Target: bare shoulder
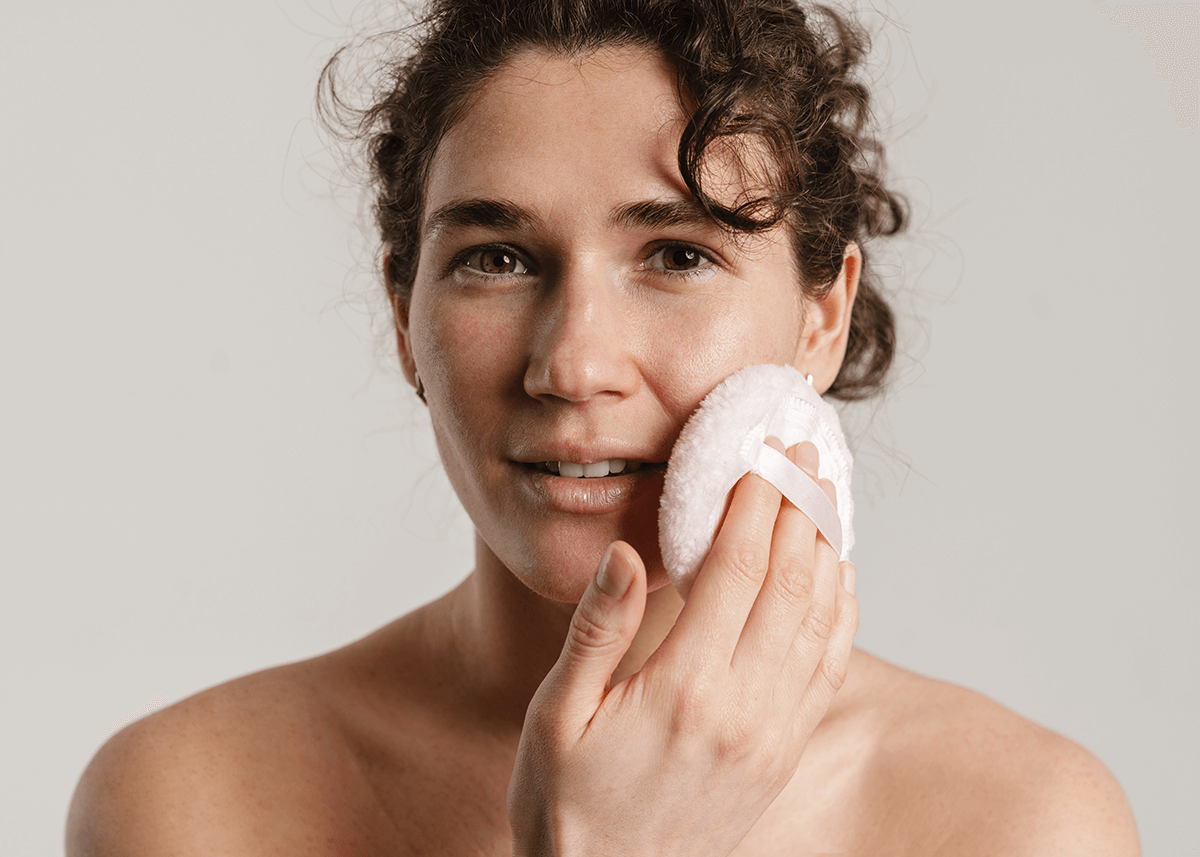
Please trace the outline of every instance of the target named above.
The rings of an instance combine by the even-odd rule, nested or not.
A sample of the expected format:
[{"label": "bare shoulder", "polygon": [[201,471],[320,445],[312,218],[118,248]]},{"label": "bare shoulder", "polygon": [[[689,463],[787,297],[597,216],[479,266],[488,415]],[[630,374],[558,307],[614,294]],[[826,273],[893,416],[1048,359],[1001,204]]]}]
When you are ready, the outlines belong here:
[{"label": "bare shoulder", "polygon": [[868,788],[889,806],[901,807],[911,822],[915,851],[948,855],[1116,855],[1131,857],[1140,853],[1135,825],[1128,802],[1115,778],[1097,758],[1078,744],[1022,717],[979,693],[904,670],[864,653],[856,653],[855,670],[862,676],[866,705],[876,735]]},{"label": "bare shoulder", "polygon": [[143,854],[263,854],[356,853],[353,797],[359,789],[353,763],[339,745],[335,715],[312,685],[309,664],[301,663],[260,672],[214,687],[131,724],[104,743],[83,773],[72,800],[67,823],[67,857],[136,857]]}]

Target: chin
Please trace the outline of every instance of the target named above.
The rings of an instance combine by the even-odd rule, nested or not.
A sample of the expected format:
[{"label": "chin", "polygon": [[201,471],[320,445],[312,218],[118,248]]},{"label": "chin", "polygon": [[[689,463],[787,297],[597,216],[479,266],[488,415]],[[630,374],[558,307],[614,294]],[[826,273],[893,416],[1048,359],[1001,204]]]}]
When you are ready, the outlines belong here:
[{"label": "chin", "polygon": [[564,542],[548,550],[536,552],[527,566],[515,574],[531,589],[539,595],[557,601],[574,604],[578,603],[596,574],[605,551],[611,539],[602,538],[587,542]]},{"label": "chin", "polygon": [[[661,559],[656,528],[653,537],[628,533],[598,532],[590,528],[582,532],[559,534],[543,539],[541,544],[528,544],[515,555],[510,553],[514,562],[501,561],[526,587],[546,599],[577,605],[596,574],[605,551],[612,541],[620,539],[635,547],[646,569],[648,592],[670,584]],[[503,558],[505,553],[497,552]]]}]

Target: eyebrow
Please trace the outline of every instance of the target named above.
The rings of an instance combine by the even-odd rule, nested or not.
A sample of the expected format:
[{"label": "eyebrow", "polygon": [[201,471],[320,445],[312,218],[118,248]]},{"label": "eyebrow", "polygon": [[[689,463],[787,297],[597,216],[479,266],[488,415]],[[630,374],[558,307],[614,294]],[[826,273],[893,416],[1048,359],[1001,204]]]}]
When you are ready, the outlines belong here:
[{"label": "eyebrow", "polygon": [[[428,219],[422,231],[423,237],[427,239],[447,229],[476,227],[503,230],[520,230],[536,226],[540,221],[534,214],[516,203],[501,199],[463,199],[452,201],[436,210]],[[718,225],[714,218],[693,198],[645,200],[626,204],[616,209],[609,219],[613,226],[629,229],[651,230],[672,227],[712,227]]]},{"label": "eyebrow", "polygon": [[480,227],[511,230],[527,228],[536,223],[536,218],[527,210],[512,202],[500,199],[468,199],[451,201],[434,212],[428,219],[422,232],[424,238],[430,238],[448,228],[459,228]]},{"label": "eyebrow", "polygon": [[716,221],[694,197],[686,197],[677,199],[641,201],[624,205],[617,209],[611,219],[614,225],[630,229],[655,229],[667,227],[710,227],[718,225]]}]

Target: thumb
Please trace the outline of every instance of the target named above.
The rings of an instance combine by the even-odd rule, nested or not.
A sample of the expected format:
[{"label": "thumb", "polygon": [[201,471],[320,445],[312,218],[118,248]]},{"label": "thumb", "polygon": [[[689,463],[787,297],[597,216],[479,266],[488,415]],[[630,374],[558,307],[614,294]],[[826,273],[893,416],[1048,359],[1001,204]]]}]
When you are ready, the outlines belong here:
[{"label": "thumb", "polygon": [[603,700],[609,679],[629,648],[641,622],[645,601],[645,568],[636,551],[625,542],[617,541],[610,544],[596,574],[581,599],[573,616],[562,653],[549,677],[552,688],[546,688],[558,697],[565,713],[577,722],[587,724]]}]

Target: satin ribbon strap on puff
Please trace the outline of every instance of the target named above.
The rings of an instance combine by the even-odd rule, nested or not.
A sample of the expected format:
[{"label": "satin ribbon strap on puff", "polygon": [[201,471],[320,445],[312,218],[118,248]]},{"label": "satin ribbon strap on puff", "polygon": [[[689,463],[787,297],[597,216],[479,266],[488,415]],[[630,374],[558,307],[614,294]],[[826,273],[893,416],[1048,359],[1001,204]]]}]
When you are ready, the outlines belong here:
[{"label": "satin ribbon strap on puff", "polygon": [[763,444],[759,448],[758,459],[750,470],[769,482],[810,519],[838,555],[842,554],[842,527],[836,508],[816,481],[784,455],[772,447]]}]

